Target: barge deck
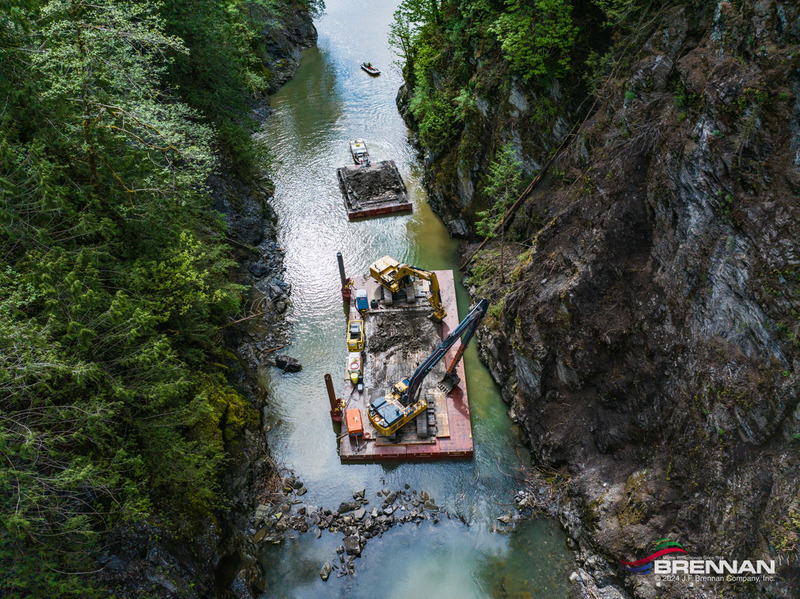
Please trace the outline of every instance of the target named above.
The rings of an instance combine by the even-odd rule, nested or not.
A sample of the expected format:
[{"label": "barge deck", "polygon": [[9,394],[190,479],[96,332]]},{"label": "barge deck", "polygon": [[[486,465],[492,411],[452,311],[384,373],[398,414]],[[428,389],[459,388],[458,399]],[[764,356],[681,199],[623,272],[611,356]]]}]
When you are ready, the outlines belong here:
[{"label": "barge deck", "polygon": [[[367,409],[370,401],[387,393],[393,384],[412,375],[416,368],[459,323],[453,271],[435,271],[439,281],[442,299],[447,315],[440,325],[429,319],[432,310],[425,298],[427,282],[417,281],[414,300],[410,303],[404,298],[387,305],[382,287],[368,275],[356,277],[353,284],[356,289],[365,289],[370,302],[365,318],[366,339],[363,382],[365,388],[361,394],[347,379],[345,383],[345,410],[360,409],[364,435],[360,437],[349,436],[344,425],[339,443],[340,460],[344,463],[363,462],[468,459],[473,456],[473,443],[464,362],[460,360],[456,370],[461,382],[447,394],[436,387],[458,350],[458,343],[449,350],[446,356],[426,378],[421,392],[428,400],[429,410],[398,431],[394,440],[377,432],[368,418]],[[360,318],[353,299],[350,305],[350,318]]]},{"label": "barge deck", "polygon": [[409,199],[406,187],[394,161],[386,160],[359,166],[347,166],[337,169],[337,175],[349,221],[359,219],[413,211],[413,204]]}]

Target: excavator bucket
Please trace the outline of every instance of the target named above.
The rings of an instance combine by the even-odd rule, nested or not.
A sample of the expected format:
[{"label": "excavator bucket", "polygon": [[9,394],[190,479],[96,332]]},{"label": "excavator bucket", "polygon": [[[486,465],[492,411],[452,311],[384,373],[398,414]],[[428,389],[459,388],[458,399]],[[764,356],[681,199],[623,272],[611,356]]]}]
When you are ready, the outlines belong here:
[{"label": "excavator bucket", "polygon": [[446,374],[443,378],[438,384],[438,389],[446,393],[448,393],[455,387],[460,383],[460,378],[455,372],[451,374]]}]

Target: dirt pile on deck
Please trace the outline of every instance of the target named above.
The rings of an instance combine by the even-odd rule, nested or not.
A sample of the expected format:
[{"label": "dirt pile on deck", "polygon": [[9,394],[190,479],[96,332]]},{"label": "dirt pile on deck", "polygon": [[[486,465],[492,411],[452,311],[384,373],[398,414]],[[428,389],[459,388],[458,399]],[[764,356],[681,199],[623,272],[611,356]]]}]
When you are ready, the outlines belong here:
[{"label": "dirt pile on deck", "polygon": [[360,201],[373,200],[381,198],[391,199],[405,195],[406,189],[395,163],[391,160],[376,162],[366,167],[344,167],[339,170],[340,180],[346,189],[346,194],[354,201]]},{"label": "dirt pile on deck", "polygon": [[393,349],[408,353],[424,351],[433,351],[435,344],[429,344],[431,339],[438,340],[440,335],[436,325],[428,317],[429,311],[415,311],[391,312],[375,316],[375,326],[367,341],[369,350],[374,353],[381,352]]}]

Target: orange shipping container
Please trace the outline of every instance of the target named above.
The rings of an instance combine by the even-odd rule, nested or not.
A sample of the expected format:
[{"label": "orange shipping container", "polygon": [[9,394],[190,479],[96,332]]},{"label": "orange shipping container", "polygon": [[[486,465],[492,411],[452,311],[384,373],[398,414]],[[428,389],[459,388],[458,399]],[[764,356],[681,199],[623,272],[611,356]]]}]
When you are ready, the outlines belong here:
[{"label": "orange shipping container", "polygon": [[363,424],[360,409],[350,409],[346,411],[346,422],[347,430],[349,435],[363,435]]}]

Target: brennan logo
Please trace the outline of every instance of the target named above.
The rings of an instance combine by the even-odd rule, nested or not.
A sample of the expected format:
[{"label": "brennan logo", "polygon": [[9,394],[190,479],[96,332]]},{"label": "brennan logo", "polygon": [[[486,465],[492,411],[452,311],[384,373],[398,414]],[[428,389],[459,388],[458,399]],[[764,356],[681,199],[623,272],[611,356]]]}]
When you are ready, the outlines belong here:
[{"label": "brennan logo", "polygon": [[[670,541],[667,537],[656,541],[655,548],[655,552],[649,556],[633,562],[627,562],[619,560],[629,573],[643,575],[651,573],[652,562],[661,556],[673,553],[687,553],[679,543]],[[661,562],[671,563],[665,560],[657,560]]]},{"label": "brennan logo", "polygon": [[694,575],[720,575],[767,574],[774,575],[776,571],[775,560],[765,561],[757,559],[755,566],[751,560],[734,560],[730,561],[721,559],[693,559],[687,560],[678,559],[674,560],[655,560],[653,573],[663,575],[689,574]]},{"label": "brennan logo", "polygon": [[687,581],[719,581],[738,582],[764,580],[774,580],[776,572],[776,564],[774,560],[729,560],[716,557],[710,558],[706,557],[686,559],[659,559],[666,555],[678,553],[687,553],[679,543],[664,538],[656,541],[654,553],[642,559],[631,562],[619,561],[629,573],[641,575],[654,573],[656,580]]}]

